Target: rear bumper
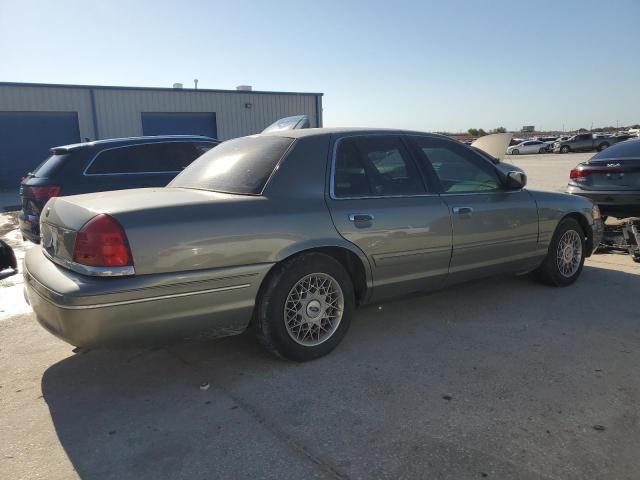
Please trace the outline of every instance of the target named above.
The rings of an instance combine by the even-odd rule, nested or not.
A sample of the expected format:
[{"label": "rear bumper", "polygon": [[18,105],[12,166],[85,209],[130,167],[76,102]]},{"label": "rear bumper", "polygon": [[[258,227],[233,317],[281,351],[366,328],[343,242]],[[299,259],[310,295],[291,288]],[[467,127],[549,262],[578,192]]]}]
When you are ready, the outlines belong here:
[{"label": "rear bumper", "polygon": [[588,198],[598,205],[603,216],[611,216],[619,218],[636,217],[640,217],[640,191],[589,191],[570,184],[567,188],[567,193],[582,196]]},{"label": "rear bumper", "polygon": [[24,265],[25,297],[32,307],[40,324],[51,333],[73,345],[87,347],[116,346],[127,344],[142,344],[189,338],[213,338],[237,334],[245,330],[250,321],[258,288],[271,265],[267,264],[201,271],[113,278],[97,278],[80,275],[56,265],[47,259],[38,247],[27,251]]},{"label": "rear bumper", "polygon": [[29,215],[23,210],[18,211],[18,218],[19,226],[21,233],[25,238],[34,243],[40,243],[39,220],[39,216]]}]

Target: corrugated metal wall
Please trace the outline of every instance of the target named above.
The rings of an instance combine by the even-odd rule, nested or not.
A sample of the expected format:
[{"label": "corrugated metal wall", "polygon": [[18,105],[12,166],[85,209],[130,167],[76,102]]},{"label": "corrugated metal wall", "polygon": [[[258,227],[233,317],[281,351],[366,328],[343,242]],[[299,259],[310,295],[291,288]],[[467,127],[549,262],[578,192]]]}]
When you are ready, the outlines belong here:
[{"label": "corrugated metal wall", "polygon": [[4,86],[0,85],[0,111],[46,111],[77,112],[78,116],[79,129],[81,138],[87,137],[92,139],[96,138],[93,126],[90,92],[88,89],[63,87],[57,88],[46,88],[22,86]]},{"label": "corrugated metal wall", "polygon": [[[75,87],[11,84],[0,84],[0,111],[77,111],[81,138],[109,138],[142,135],[141,112],[216,112],[218,136],[221,140],[257,133],[279,118],[305,113],[311,117],[313,127],[318,117],[322,126],[321,98],[316,94],[290,94],[224,91],[191,90],[139,89],[87,87]],[[97,133],[94,128],[94,113],[92,109],[92,94],[95,107],[95,122]]]}]

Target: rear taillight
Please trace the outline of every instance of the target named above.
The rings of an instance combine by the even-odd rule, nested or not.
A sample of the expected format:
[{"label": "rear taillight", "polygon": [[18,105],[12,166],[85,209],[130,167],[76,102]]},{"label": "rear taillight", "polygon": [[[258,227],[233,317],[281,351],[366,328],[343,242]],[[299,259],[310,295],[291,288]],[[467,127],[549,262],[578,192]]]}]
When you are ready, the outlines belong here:
[{"label": "rear taillight", "polygon": [[576,182],[585,182],[587,178],[592,172],[591,170],[583,169],[579,168],[575,168],[570,171],[570,179]]},{"label": "rear taillight", "polygon": [[49,199],[53,197],[57,197],[60,192],[60,186],[24,186],[22,192],[22,196],[26,198],[40,200],[45,202]]},{"label": "rear taillight", "polygon": [[113,218],[105,214],[100,214],[87,222],[77,234],[73,256],[76,263],[91,266],[116,267],[133,265],[132,258],[126,235],[121,225]]}]

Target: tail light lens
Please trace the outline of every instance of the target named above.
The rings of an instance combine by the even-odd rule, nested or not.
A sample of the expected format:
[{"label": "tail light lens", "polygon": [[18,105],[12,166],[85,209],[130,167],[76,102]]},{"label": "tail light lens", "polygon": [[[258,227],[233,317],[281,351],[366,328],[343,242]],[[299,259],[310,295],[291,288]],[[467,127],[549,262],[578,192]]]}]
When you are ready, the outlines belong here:
[{"label": "tail light lens", "polygon": [[105,214],[100,214],[85,224],[76,236],[74,252],[74,261],[80,264],[91,266],[117,267],[133,265],[132,258],[126,235],[121,225],[113,218]]},{"label": "tail light lens", "polygon": [[570,171],[570,179],[576,182],[584,182],[588,179],[587,178],[592,172],[589,170],[577,168],[575,168]]},{"label": "tail light lens", "polygon": [[50,198],[59,196],[60,190],[60,186],[24,186],[22,194],[24,198],[34,199],[46,202]]}]

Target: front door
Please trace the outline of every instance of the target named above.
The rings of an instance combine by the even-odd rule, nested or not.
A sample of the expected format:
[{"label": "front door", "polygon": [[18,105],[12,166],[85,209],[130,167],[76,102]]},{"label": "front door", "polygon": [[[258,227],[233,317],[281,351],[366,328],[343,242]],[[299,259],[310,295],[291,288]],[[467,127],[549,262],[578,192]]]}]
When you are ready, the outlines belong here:
[{"label": "front door", "polygon": [[374,284],[373,299],[377,300],[391,296],[441,287],[447,274],[451,252],[451,224],[448,206],[436,192],[430,190],[413,157],[399,135],[364,135],[337,139],[332,164],[330,195],[327,199],[334,224],[341,235],[359,247],[367,256],[371,264]]},{"label": "front door", "polygon": [[467,147],[457,142],[433,137],[412,137],[413,141],[440,183],[441,197],[450,210],[453,228],[453,249],[449,272],[450,282],[462,281],[508,271],[517,271],[529,268],[531,263],[537,261],[538,219],[536,202],[526,190],[507,190],[504,185],[494,165]]}]

